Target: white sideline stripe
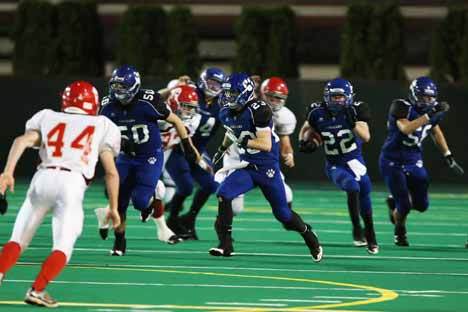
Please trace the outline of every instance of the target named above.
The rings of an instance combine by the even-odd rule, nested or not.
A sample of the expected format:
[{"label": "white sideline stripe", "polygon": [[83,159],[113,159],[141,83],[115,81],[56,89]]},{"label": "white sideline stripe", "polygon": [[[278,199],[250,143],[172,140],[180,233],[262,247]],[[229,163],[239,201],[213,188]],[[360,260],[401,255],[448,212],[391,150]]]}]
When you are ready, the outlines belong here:
[{"label": "white sideline stripe", "polygon": [[[368,255],[370,256],[348,255],[330,255],[328,254],[324,257],[328,258],[339,259],[386,259],[409,260],[426,260],[449,261],[461,262],[468,261],[468,258],[453,258],[431,257],[410,257],[412,256],[404,257],[382,256]],[[143,250],[127,249],[127,253],[144,253],[167,254],[208,254],[208,251],[200,251],[188,250],[184,251],[168,250]],[[303,257],[310,258],[310,254],[290,254],[268,253],[248,253],[236,252],[236,255],[249,256],[263,256],[286,257]],[[110,249],[100,248],[74,248],[75,251],[99,251],[108,252]],[[28,247],[28,249],[35,250],[50,250],[50,247]]]},{"label": "white sideline stripe", "polygon": [[235,302],[205,302],[205,304],[210,305],[214,305],[233,306],[256,306],[279,307],[284,307],[288,305],[286,304],[277,304],[259,303],[255,303]]},{"label": "white sideline stripe", "polygon": [[[317,303],[340,303],[343,301],[337,300],[316,300],[298,299],[260,299],[260,301],[265,302],[298,302]],[[369,299],[367,297],[363,299]],[[315,297],[313,298],[317,298],[319,297]]]},{"label": "white sideline stripe", "polygon": [[[468,276],[468,273],[444,272],[423,272],[405,271],[401,272],[387,271],[370,271],[330,270],[297,269],[279,268],[269,268],[247,267],[229,267],[195,266],[179,266],[145,265],[128,265],[122,264],[120,265],[107,265],[108,268],[128,268],[171,269],[202,269],[233,270],[257,271],[286,272],[298,272],[321,273],[342,273],[365,274],[378,274],[401,275],[413,275],[458,276]],[[73,264],[69,264],[70,267],[83,266],[94,266],[96,265],[84,264]],[[28,262],[20,262],[18,264],[35,265],[39,265],[42,263]],[[432,292],[437,292],[437,290],[433,290]]]}]

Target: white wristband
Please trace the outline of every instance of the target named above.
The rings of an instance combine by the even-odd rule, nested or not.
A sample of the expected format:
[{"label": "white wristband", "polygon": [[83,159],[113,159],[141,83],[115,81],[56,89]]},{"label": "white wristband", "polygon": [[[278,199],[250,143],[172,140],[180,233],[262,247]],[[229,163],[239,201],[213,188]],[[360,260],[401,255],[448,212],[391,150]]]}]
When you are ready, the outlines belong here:
[{"label": "white wristband", "polygon": [[450,156],[451,155],[451,151],[449,150],[448,150],[444,153],[444,157]]}]

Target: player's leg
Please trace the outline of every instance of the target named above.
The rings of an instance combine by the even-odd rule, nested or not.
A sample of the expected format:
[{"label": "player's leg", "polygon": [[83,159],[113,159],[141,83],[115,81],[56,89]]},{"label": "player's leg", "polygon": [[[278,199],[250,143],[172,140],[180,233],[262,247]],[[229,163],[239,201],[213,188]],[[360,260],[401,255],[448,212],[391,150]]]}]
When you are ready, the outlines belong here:
[{"label": "player's leg", "polygon": [[378,254],[379,250],[374,227],[373,218],[373,213],[371,200],[370,195],[372,187],[371,180],[367,174],[364,176],[362,176],[359,182],[360,186],[359,200],[360,202],[360,213],[365,225],[365,235],[367,243],[367,249],[370,254]]},{"label": "player's leg", "polygon": [[169,244],[178,244],[181,240],[167,225],[165,220],[164,211],[164,205],[163,200],[166,191],[164,183],[160,179],[157,184],[155,194],[155,198],[152,204],[153,210],[152,214],[152,218],[155,223],[157,232],[157,236],[158,240],[165,242]]},{"label": "player's leg", "polygon": [[193,178],[191,174],[190,166],[182,154],[173,151],[166,163],[166,167],[165,168],[176,185],[176,191],[170,202],[166,206],[169,211],[169,217],[167,220],[168,226],[177,234],[183,234],[187,231],[179,224],[178,219],[179,214],[183,209],[183,204],[186,198],[192,194],[194,186]]},{"label": "player's leg", "polygon": [[161,178],[165,186],[165,194],[163,199],[162,197],[163,203],[167,203],[171,201],[176,191],[176,187],[175,183],[167,171],[164,168],[163,173]]},{"label": "player's leg", "polygon": [[380,169],[386,184],[395,202],[395,208],[393,212],[393,218],[395,222],[394,239],[395,244],[399,246],[408,246],[409,244],[406,235],[406,220],[411,208],[410,197],[407,182],[407,178],[405,173],[401,167],[393,166],[391,162],[381,159],[380,164]]},{"label": "player's leg", "polygon": [[32,184],[24,202],[17,215],[10,240],[4,245],[0,255],[0,284],[6,273],[16,264],[16,263],[19,258],[21,253],[24,252],[32,239],[38,227],[42,222],[49,209],[46,203],[38,201],[34,202],[34,206],[31,200],[31,190],[34,188]]},{"label": "player's leg", "polygon": [[298,232],[302,237],[308,247],[314,261],[317,262],[321,261],[323,253],[322,248],[319,243],[317,235],[312,231],[312,227],[308,224],[306,224],[298,214],[290,209],[287,203],[286,195],[282,178],[278,167],[273,169],[269,169],[249,170],[256,184],[258,184],[267,200],[270,204],[273,213],[276,219],[282,223],[286,230]]},{"label": "player's leg", "polygon": [[[219,185],[214,179],[214,175],[208,172],[197,165],[191,165],[192,175],[194,179],[200,187],[194,195],[190,209],[188,212],[179,218],[180,223],[187,231],[186,235],[183,236],[184,239],[193,239],[197,240],[198,238],[195,230],[196,218],[199,213],[201,209],[206,203],[211,195],[215,193]],[[211,166],[211,162],[207,156],[203,157]]]},{"label": "player's leg", "polygon": [[424,212],[428,209],[429,205],[428,189],[429,185],[429,177],[425,167],[412,166],[407,169],[409,173],[407,177],[407,181],[408,187],[411,197],[411,208],[420,212]]},{"label": "player's leg", "polygon": [[58,276],[69,261],[71,257],[75,243],[82,231],[84,216],[82,205],[85,191],[87,186],[81,174],[59,171],[55,179],[60,182],[55,191],[55,204],[52,209],[53,215],[52,219],[53,245],[52,251],[43,263],[40,271],[31,287],[26,294],[25,301],[30,304],[39,305],[47,307],[55,307],[59,305],[45,290],[48,284]]},{"label": "player's leg", "polygon": [[231,256],[233,252],[232,237],[232,223],[233,217],[232,200],[238,196],[247,192],[255,187],[253,180],[247,169],[237,169],[227,176],[221,184],[217,191],[218,203],[218,215],[215,222],[215,228],[219,242],[218,246],[209,250],[209,253],[214,256]]},{"label": "player's leg", "polygon": [[335,166],[327,165],[327,174],[331,181],[340,189],[346,192],[347,196],[347,202],[348,210],[352,224],[353,244],[358,247],[367,246],[367,242],[360,222],[360,186],[353,173],[349,169],[339,166]]}]

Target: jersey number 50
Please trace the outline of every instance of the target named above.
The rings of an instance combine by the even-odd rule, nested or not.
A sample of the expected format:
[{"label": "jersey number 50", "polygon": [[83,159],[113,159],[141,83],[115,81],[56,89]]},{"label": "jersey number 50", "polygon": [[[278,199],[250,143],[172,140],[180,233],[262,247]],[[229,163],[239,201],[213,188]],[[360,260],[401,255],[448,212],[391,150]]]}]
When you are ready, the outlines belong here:
[{"label": "jersey number 50", "polygon": [[[143,124],[137,124],[139,125],[134,125],[130,128],[131,134],[131,136],[133,140],[136,144],[141,144],[145,143],[149,141],[149,130],[147,125]],[[120,131],[123,138],[130,139],[129,135],[128,134],[129,130],[127,126],[119,126]]]}]

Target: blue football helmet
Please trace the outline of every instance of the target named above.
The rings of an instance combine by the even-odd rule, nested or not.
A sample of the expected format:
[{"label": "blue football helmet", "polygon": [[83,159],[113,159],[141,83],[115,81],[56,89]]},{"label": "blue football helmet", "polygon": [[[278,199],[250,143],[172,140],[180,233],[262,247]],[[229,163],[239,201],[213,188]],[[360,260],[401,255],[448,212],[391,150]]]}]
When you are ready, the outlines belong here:
[{"label": "blue football helmet", "polygon": [[255,84],[248,74],[244,73],[234,73],[229,76],[225,80],[222,85],[221,101],[223,105],[227,105],[230,109],[234,109],[236,110],[244,107],[247,103],[255,98]]},{"label": "blue football helmet", "polygon": [[428,110],[437,103],[438,89],[436,84],[428,77],[424,76],[416,79],[411,82],[409,89],[409,98],[412,104],[418,108],[424,110]]},{"label": "blue football helmet", "polygon": [[203,90],[206,96],[211,98],[215,97],[221,93],[222,89],[221,84],[225,80],[226,76],[223,70],[215,67],[211,67],[204,70],[200,75],[197,85],[199,89]]},{"label": "blue football helmet", "polygon": [[141,84],[140,75],[133,66],[124,65],[117,68],[113,71],[111,78],[109,82],[109,93],[112,98],[118,100],[120,103],[125,105],[131,102],[140,89]]},{"label": "blue football helmet", "polygon": [[[346,106],[352,105],[354,100],[354,96],[353,87],[349,81],[345,79],[341,78],[337,78],[330,81],[325,85],[324,92],[324,101],[329,109],[332,113],[336,113],[342,110]],[[343,96],[343,98],[339,100],[332,98],[335,96]]]}]

